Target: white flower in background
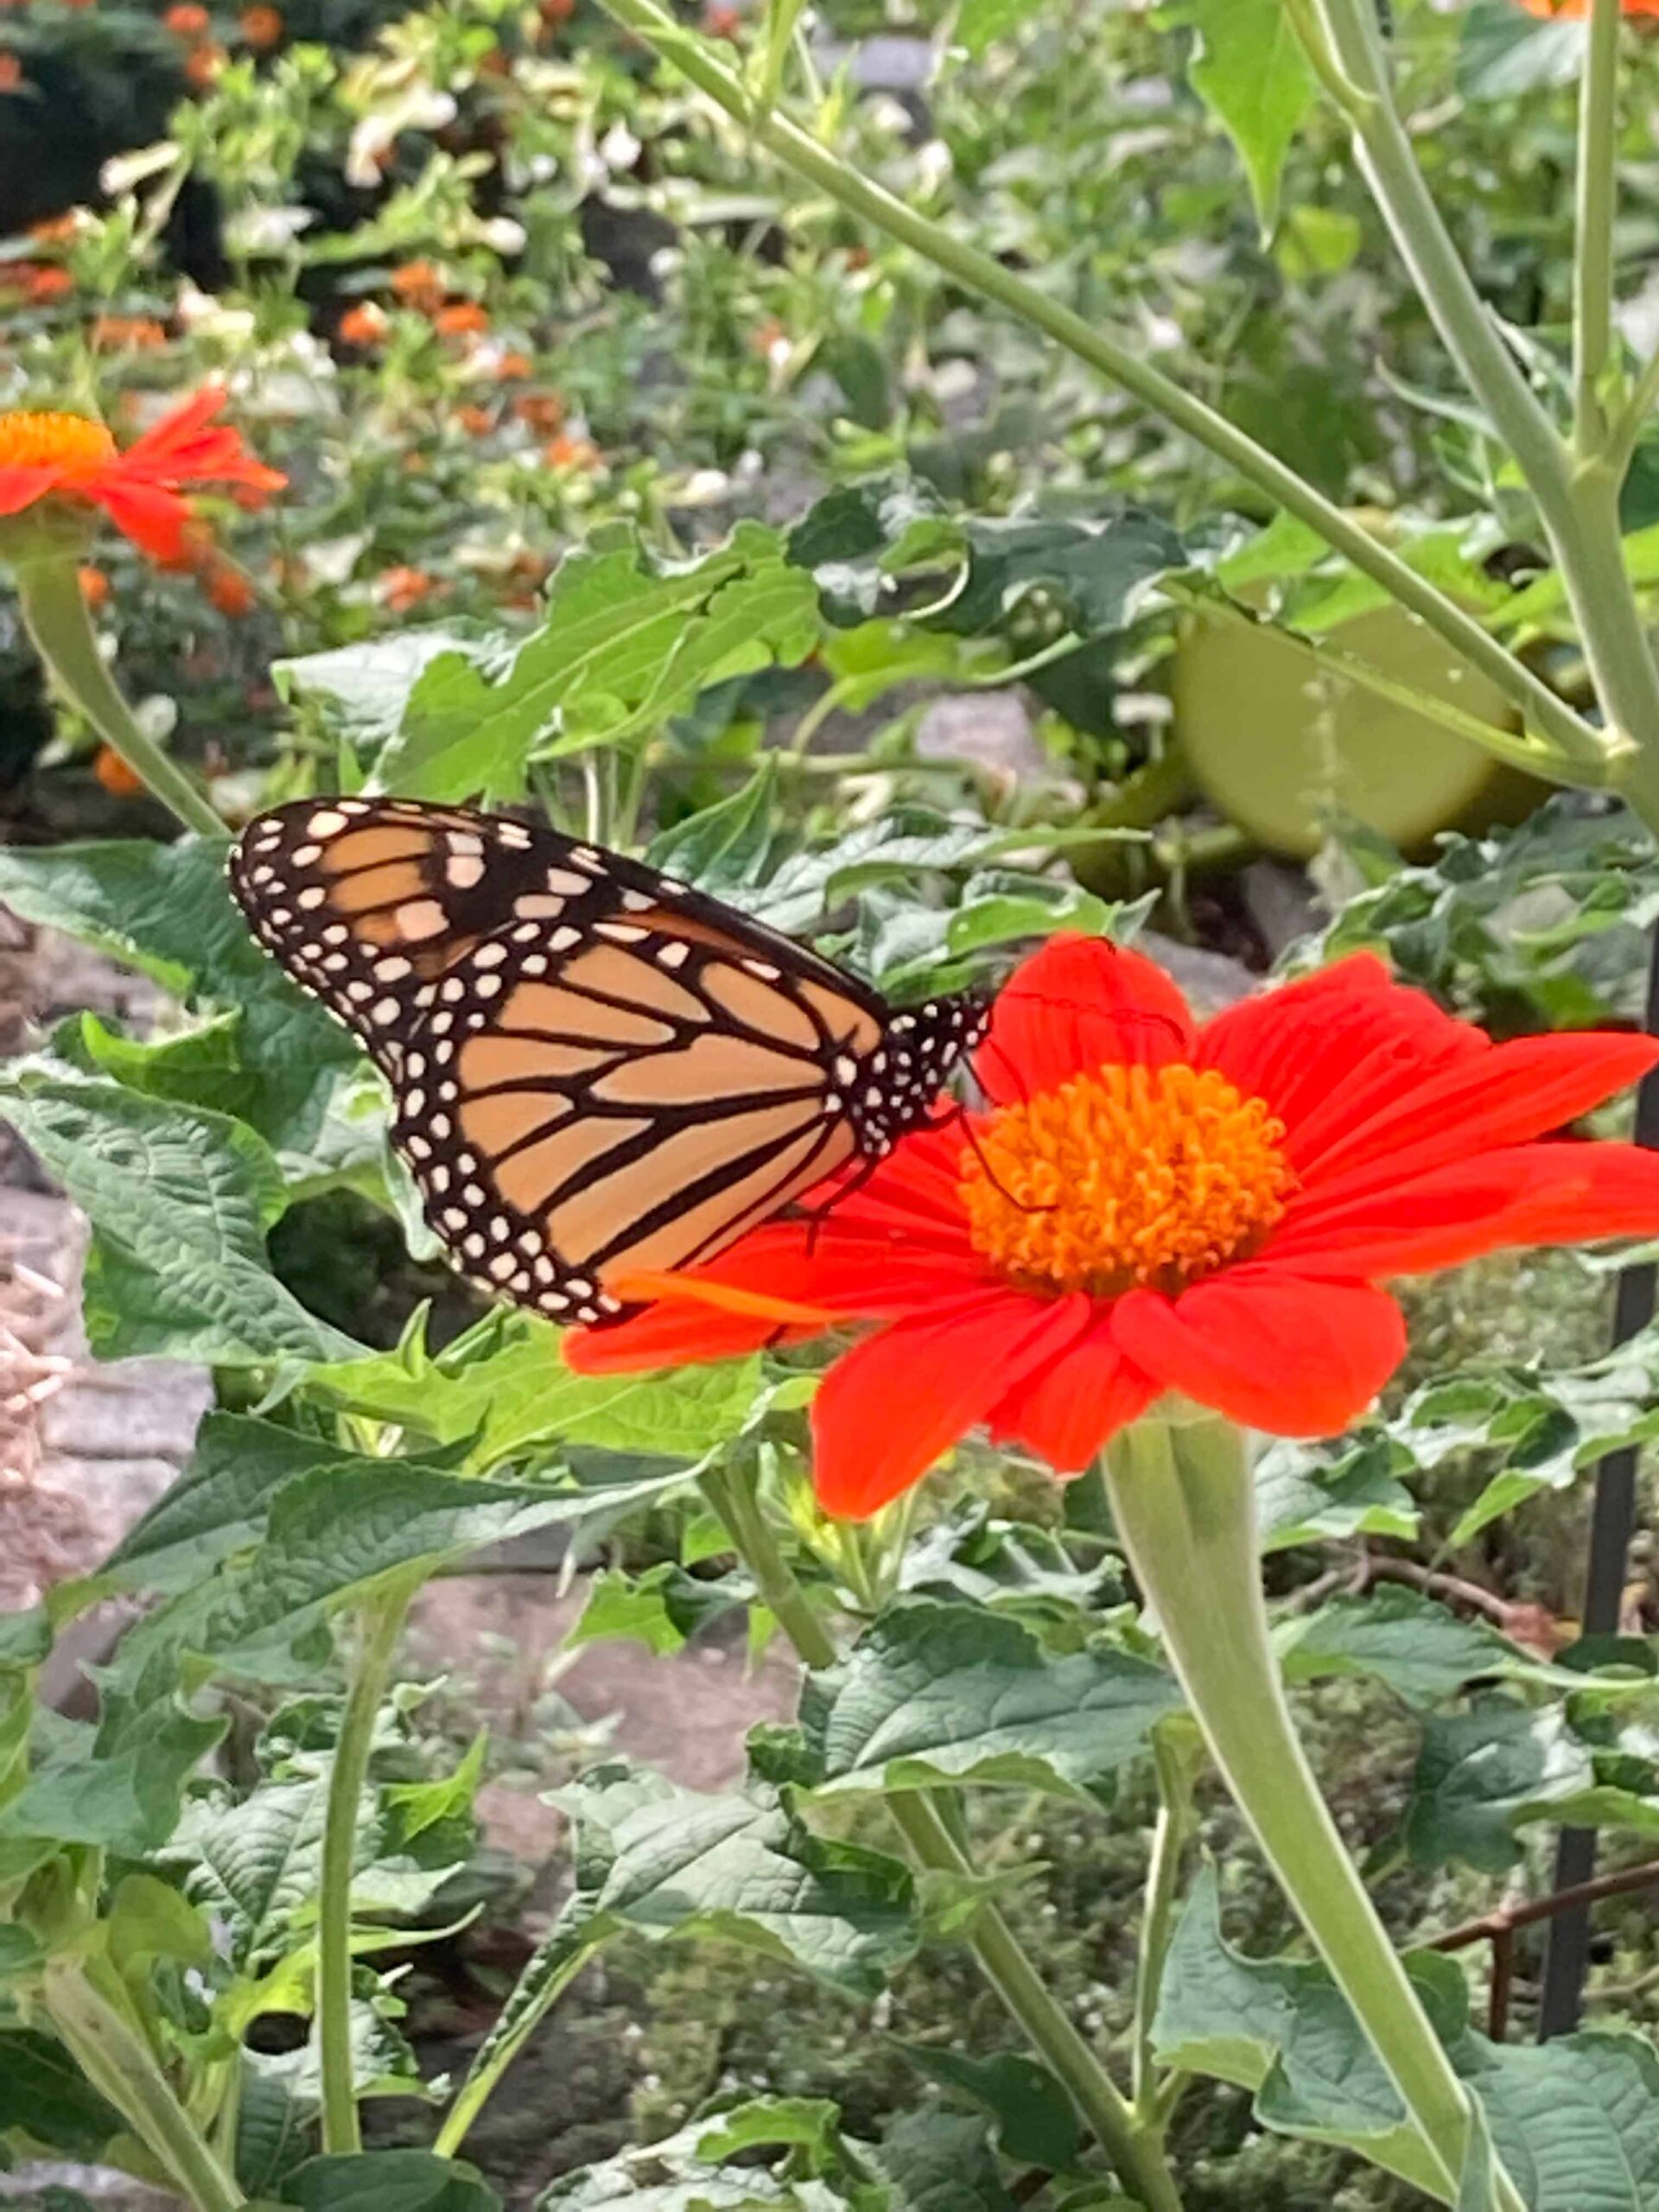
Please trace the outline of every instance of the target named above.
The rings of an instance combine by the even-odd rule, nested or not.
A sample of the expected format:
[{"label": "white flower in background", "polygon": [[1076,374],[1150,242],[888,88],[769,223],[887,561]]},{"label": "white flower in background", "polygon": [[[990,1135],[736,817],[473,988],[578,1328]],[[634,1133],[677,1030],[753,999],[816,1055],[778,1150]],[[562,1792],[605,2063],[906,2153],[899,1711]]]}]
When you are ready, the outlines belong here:
[{"label": "white flower in background", "polygon": [[397,138],[405,130],[436,131],[454,120],[458,110],[453,96],[421,82],[410,85],[360,118],[353,130],[345,166],[346,180],[353,186],[367,189],[380,182],[383,159],[390,152]]},{"label": "white flower in background", "polygon": [[599,143],[598,152],[609,171],[625,173],[632,171],[642,150],[641,143],[620,119],[609,128]]},{"label": "white flower in background", "polygon": [[223,232],[226,246],[231,253],[250,256],[281,254],[288,250],[302,231],[316,221],[315,211],[299,206],[249,207],[233,212],[225,221]]}]

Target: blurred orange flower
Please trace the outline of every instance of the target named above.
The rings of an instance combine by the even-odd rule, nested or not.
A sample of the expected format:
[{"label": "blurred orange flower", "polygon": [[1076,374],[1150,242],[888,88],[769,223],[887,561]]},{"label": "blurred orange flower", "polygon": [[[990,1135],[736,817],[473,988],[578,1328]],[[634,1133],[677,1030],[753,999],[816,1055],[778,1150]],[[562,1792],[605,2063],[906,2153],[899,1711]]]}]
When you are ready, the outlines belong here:
[{"label": "blurred orange flower", "polygon": [[[1583,18],[1589,14],[1590,0],[1519,0],[1519,4],[1529,13],[1541,17]],[[1621,0],[1621,12],[1627,17],[1659,18],[1659,0]]]},{"label": "blurred orange flower", "polygon": [[725,0],[712,0],[704,9],[702,20],[702,28],[706,35],[735,41],[743,19],[740,10]]},{"label": "blurred orange flower", "polygon": [[554,438],[543,448],[543,459],[553,468],[586,470],[597,465],[601,457],[597,448],[587,438],[562,434]]},{"label": "blurred orange flower", "polygon": [[122,532],[159,562],[178,561],[186,556],[188,528],[195,520],[181,486],[207,480],[249,486],[263,493],[280,489],[287,479],[257,462],[233,429],[211,423],[226,400],[223,388],[209,386],[188,399],[124,452],[104,423],[63,411],[19,411],[0,414],[0,517],[15,515],[41,504],[100,507]]},{"label": "blurred orange flower", "polygon": [[154,318],[104,315],[96,318],[90,333],[93,345],[99,347],[153,350],[166,345],[168,334],[164,326]]},{"label": "blurred orange flower", "polygon": [[378,344],[385,336],[389,323],[385,310],[372,302],[361,302],[349,308],[341,318],[338,328],[338,337],[343,343],[361,347],[369,347]]},{"label": "blurred orange flower", "polygon": [[120,754],[107,744],[100,744],[94,757],[93,773],[96,780],[105,791],[113,796],[126,798],[141,795],[147,788],[143,781]]},{"label": "blurred orange flower", "polygon": [[195,0],[176,0],[163,12],[161,21],[164,29],[180,39],[194,41],[205,38],[211,29],[211,16],[207,7],[195,3]]},{"label": "blurred orange flower", "polygon": [[73,243],[78,234],[79,226],[75,214],[70,212],[30,225],[28,235],[38,244],[54,245]]},{"label": "blurred orange flower", "polygon": [[21,60],[15,53],[0,51],[0,93],[16,92],[23,81],[23,71]]},{"label": "blurred orange flower", "polygon": [[471,302],[461,302],[440,308],[434,316],[434,327],[440,335],[448,337],[479,335],[488,331],[490,316],[481,304]]},{"label": "blurred orange flower", "polygon": [[402,265],[392,273],[389,284],[395,296],[405,307],[424,315],[434,315],[443,304],[447,288],[438,270],[429,260],[418,259]]},{"label": "blurred orange flower", "polygon": [[238,16],[238,27],[244,41],[257,52],[269,51],[279,43],[284,35],[286,25],[279,8],[266,4],[252,4],[242,8]]},{"label": "blurred orange flower", "polygon": [[242,571],[227,562],[217,562],[207,571],[206,586],[208,598],[216,609],[228,617],[238,618],[246,615],[256,606],[257,594],[251,582]]},{"label": "blurred orange flower", "polygon": [[386,608],[396,614],[410,610],[429,596],[435,588],[435,579],[428,573],[413,567],[401,566],[385,571],[380,580],[380,594]]},{"label": "blurred orange flower", "polygon": [[184,66],[184,75],[194,89],[202,90],[212,85],[221,73],[228,59],[225,48],[214,44],[204,44],[195,47],[187,57]]},{"label": "blurred orange flower", "polygon": [[536,430],[550,433],[562,429],[567,410],[563,397],[555,391],[523,393],[513,399],[512,410],[517,417]]},{"label": "blurred orange flower", "polygon": [[532,374],[534,365],[530,357],[520,352],[509,350],[502,355],[498,365],[498,373],[502,379],[511,380],[525,378]]},{"label": "blurred orange flower", "polygon": [[472,437],[484,437],[494,429],[494,418],[490,410],[481,405],[465,404],[457,407],[454,416],[458,423]]},{"label": "blurred orange flower", "polygon": [[111,594],[111,586],[107,576],[103,570],[92,564],[81,564],[78,569],[78,580],[83,601],[91,609],[97,610],[107,603]]}]

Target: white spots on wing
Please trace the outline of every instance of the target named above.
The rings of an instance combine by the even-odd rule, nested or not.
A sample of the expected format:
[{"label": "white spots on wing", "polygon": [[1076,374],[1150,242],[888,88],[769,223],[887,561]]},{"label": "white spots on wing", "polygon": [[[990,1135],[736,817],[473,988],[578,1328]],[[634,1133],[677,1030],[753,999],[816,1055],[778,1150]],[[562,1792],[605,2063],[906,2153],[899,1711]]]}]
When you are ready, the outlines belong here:
[{"label": "white spots on wing", "polygon": [[856,1060],[850,1055],[843,1054],[838,1055],[834,1064],[834,1070],[836,1079],[844,1084],[849,1084],[856,1079],[858,1071]]},{"label": "white spots on wing", "polygon": [[509,958],[507,948],[501,944],[492,942],[480,946],[474,955],[474,967],[487,969],[500,965]]},{"label": "white spots on wing", "polygon": [[570,926],[563,926],[552,931],[547,941],[549,949],[553,954],[569,950],[581,942],[582,935],[581,931]]},{"label": "white spots on wing", "polygon": [[529,849],[532,842],[530,831],[521,824],[512,821],[503,820],[494,823],[494,832],[499,842],[507,849],[522,851]]},{"label": "white spots on wing", "polygon": [[446,865],[444,872],[446,880],[452,888],[461,890],[474,888],[483,878],[486,866],[481,855],[461,853],[452,857]]},{"label": "white spots on wing", "polygon": [[676,939],[663,943],[658,947],[657,957],[660,964],[674,969],[682,966],[689,957],[690,948],[688,943]]},{"label": "white spots on wing", "polygon": [[379,1027],[388,1025],[396,1020],[400,1010],[399,1002],[394,997],[387,996],[376,1001],[370,1010],[370,1020]]},{"label": "white spots on wing", "polygon": [[517,1271],[516,1262],[512,1253],[505,1250],[495,1253],[488,1262],[488,1272],[497,1281],[504,1281]]},{"label": "white spots on wing", "polygon": [[413,972],[412,964],[401,955],[391,955],[373,962],[371,972],[375,980],[382,983],[390,983],[404,980]]},{"label": "white spots on wing", "polygon": [[310,839],[325,840],[334,836],[346,826],[348,817],[338,808],[322,809],[311,816],[306,825],[306,834]]},{"label": "white spots on wing", "polygon": [[291,865],[301,868],[308,868],[314,865],[321,857],[321,846],[314,842],[302,844],[296,848],[289,856]]},{"label": "white spots on wing", "polygon": [[547,957],[540,953],[525,956],[521,963],[521,973],[526,976],[537,976],[546,972],[549,963]]},{"label": "white spots on wing", "polygon": [[780,970],[776,965],[756,958],[747,957],[742,960],[741,964],[745,970],[764,981],[775,982],[779,979]]},{"label": "white spots on wing", "polygon": [[648,931],[636,925],[611,921],[600,923],[595,925],[595,933],[618,943],[628,944],[642,942],[651,934]]},{"label": "white spots on wing", "polygon": [[[550,910],[555,912],[570,899],[586,894],[592,888],[589,877],[569,869],[555,867],[546,870],[545,880],[548,892],[556,895],[556,901]],[[528,913],[548,910],[531,904],[528,898],[517,902],[518,911]]]},{"label": "white spots on wing", "polygon": [[322,905],[327,897],[327,887],[320,884],[308,885],[301,889],[296,897],[296,905],[302,911],[310,911]]},{"label": "white spots on wing", "polygon": [[[503,979],[499,974],[486,973],[475,978],[473,988],[476,995],[481,998],[489,998],[497,995],[503,988]],[[481,1016],[474,1015],[469,1018],[474,1026],[481,1026]]]}]

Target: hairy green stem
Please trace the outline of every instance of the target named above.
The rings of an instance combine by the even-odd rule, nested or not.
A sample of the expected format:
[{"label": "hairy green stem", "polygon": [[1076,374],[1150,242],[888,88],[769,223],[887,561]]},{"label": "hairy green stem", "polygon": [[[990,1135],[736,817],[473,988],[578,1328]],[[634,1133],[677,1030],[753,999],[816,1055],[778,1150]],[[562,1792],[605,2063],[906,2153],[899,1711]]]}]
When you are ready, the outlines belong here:
[{"label": "hairy green stem", "polygon": [[1491,679],[1548,743],[1538,747],[1541,772],[1578,781],[1603,746],[1599,734],[1452,601],[1266,448],[1125,344],[1109,337],[1040,289],[868,179],[803,130],[776,111],[758,121],[742,82],[695,35],[682,29],[655,0],[603,0],[609,14],[650,41],[703,93],[735,119],[773,156],[854,213],[920,253],[969,289],[1005,308],[1150,407],[1308,526]]},{"label": "hairy green stem", "polygon": [[40,658],[64,696],[81,711],[107,744],[186,828],[209,838],[225,838],[227,829],[199,789],[141,728],[104,663],[80,590],[77,562],[71,555],[54,555],[17,563],[16,578],[23,620]]},{"label": "hairy green stem", "polygon": [[1135,2003],[1133,2064],[1133,2090],[1135,2110],[1144,2117],[1156,2120],[1160,2113],[1163,2087],[1155,2069],[1153,2033],[1166,1956],[1173,1927],[1182,1859],[1193,1829],[1192,1774],[1190,1758],[1166,1726],[1154,1732],[1153,1749],[1160,1803],[1148,1863]]},{"label": "hairy green stem", "polygon": [[1611,406],[1606,381],[1613,362],[1614,243],[1618,148],[1618,81],[1621,0],[1592,0],[1586,55],[1581,80],[1577,165],[1573,321],[1574,451],[1582,461],[1598,458],[1606,451],[1616,401]]},{"label": "hairy green stem", "polygon": [[1372,0],[1314,0],[1342,73],[1363,97],[1346,109],[1360,167],[1447,349],[1526,479],[1558,564],[1607,728],[1601,743],[1620,763],[1613,779],[1652,828],[1659,830],[1659,677],[1627,574],[1618,521],[1618,489],[1624,462],[1613,453],[1622,432],[1605,428],[1602,385],[1611,352],[1612,195],[1614,184],[1618,0],[1596,0],[1581,115],[1579,175],[1580,265],[1575,304],[1575,354],[1581,400],[1592,385],[1592,423],[1580,414],[1580,441],[1590,427],[1598,448],[1569,452],[1478,292],[1433,200],[1395,102]]},{"label": "hairy green stem", "polygon": [[[1180,2212],[1180,2196],[1162,2152],[1161,2130],[1138,2117],[1045,1985],[1001,1913],[988,1901],[976,1912],[968,1936],[982,1973],[1033,2048],[1065,2086],[1109,2156],[1120,2180],[1148,2212]],[[839,1655],[828,1628],[810,1603],[780,1551],[750,1480],[739,1470],[723,1470],[702,1477],[705,1492],[754,1579],[758,1593],[807,1668],[817,1672],[835,1663]],[[971,1865],[925,1791],[892,1791],[883,1801],[917,1865],[961,1878],[971,1877]]]},{"label": "hairy green stem", "polygon": [[352,1894],[362,1796],[367,1776],[374,1727],[405,1617],[416,1585],[404,1579],[363,1605],[359,1615],[361,1637],[330,1773],[321,1858],[317,1940],[317,2017],[321,2088],[322,2149],[329,2154],[356,2153],[361,2147],[352,2042]]},{"label": "hairy green stem", "polygon": [[195,2212],[235,2212],[245,2201],[231,2174],[189,2118],[159,2065],[145,2037],[128,2016],[125,2005],[98,1985],[99,1965],[67,1954],[48,1962],[42,1978],[42,2002],[55,2031],[89,2082],[121,2113]]},{"label": "hairy green stem", "polygon": [[[1206,1414],[1189,1420],[1147,1418],[1121,1433],[1107,1449],[1106,1479],[1117,1532],[1212,1757],[1288,1898],[1365,2031],[1439,2167],[1447,2202],[1458,2200],[1471,2135],[1471,2107],[1349,1857],[1303,1753],[1290,1715],[1270,1641],[1258,1565],[1254,1483],[1246,1438],[1231,1424]],[[1499,2177],[1502,2212],[1523,2212],[1514,2185]]]}]

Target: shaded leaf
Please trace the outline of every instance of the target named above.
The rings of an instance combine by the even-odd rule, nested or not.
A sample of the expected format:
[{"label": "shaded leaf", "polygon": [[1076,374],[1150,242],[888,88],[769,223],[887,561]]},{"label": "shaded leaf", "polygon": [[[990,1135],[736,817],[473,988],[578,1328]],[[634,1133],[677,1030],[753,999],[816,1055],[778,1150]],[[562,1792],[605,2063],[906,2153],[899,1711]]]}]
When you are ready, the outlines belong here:
[{"label": "shaded leaf", "polygon": [[803,1718],[809,1742],[821,1764],[823,1793],[931,1787],[943,1781],[1013,1785],[1080,1796],[1141,1751],[1152,1723],[1181,1702],[1174,1678],[1149,1662],[1104,1645],[1054,1655],[1016,1618],[914,1596],[889,1605],[837,1669],[811,1679],[804,1693]]},{"label": "shaded leaf", "polygon": [[1262,231],[1270,233],[1277,222],[1281,174],[1291,144],[1316,99],[1317,86],[1284,0],[1173,0],[1162,11],[1164,21],[1191,27],[1197,36],[1188,73],[1191,84],[1235,143],[1244,165]]}]

